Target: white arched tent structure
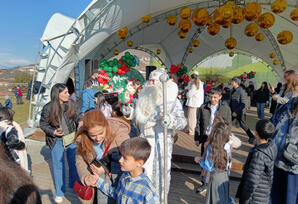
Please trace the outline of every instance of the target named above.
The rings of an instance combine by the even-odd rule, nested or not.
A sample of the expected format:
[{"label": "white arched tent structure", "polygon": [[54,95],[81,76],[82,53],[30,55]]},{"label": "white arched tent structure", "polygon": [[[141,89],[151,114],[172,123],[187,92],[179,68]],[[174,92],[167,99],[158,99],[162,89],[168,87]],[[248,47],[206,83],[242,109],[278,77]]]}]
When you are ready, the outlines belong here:
[{"label": "white arched tent structure", "polygon": [[[222,0],[212,0],[208,1],[195,0],[93,0],[76,20],[58,13],[51,17],[41,39],[40,59],[36,80],[42,82],[42,87],[46,88],[45,93],[35,95],[34,101],[33,117],[34,125],[36,126],[39,119],[40,112],[44,104],[50,100],[49,95],[52,85],[59,82],[65,82],[74,68],[77,95],[79,94],[85,80],[85,59],[95,59],[99,60],[112,57],[114,48],[120,51],[128,49],[127,41],[131,39],[134,43],[134,48],[143,50],[153,54],[157,48],[162,50],[161,60],[168,67],[172,64],[182,63],[190,68],[210,55],[226,50],[224,44],[225,40],[230,36],[230,29],[221,28],[220,34],[213,36],[209,35],[205,26],[199,27],[193,24],[191,30],[184,39],[178,39],[178,26],[168,26],[166,17],[171,14],[179,16],[179,9],[187,5],[192,10],[199,8],[207,8],[210,15],[217,8],[226,2]],[[273,67],[278,76],[282,77],[282,72],[287,69],[297,69],[298,65],[297,49],[298,41],[297,22],[290,19],[290,13],[297,5],[297,0],[288,0],[288,8],[282,13],[275,16],[275,25],[269,29],[259,31],[265,33],[265,41],[257,42],[254,37],[250,38],[244,34],[244,28],[249,23],[245,21],[237,25],[232,25],[232,32],[238,43],[236,49],[259,57]],[[277,34],[284,29],[292,32],[294,37],[293,42],[287,45],[280,45],[276,40]],[[261,5],[264,12],[270,11],[272,0],[257,0]],[[124,26],[128,27],[127,39],[123,40],[118,38],[117,31]],[[194,39],[200,40],[200,46],[191,54],[187,52]],[[280,61],[277,66],[273,66],[268,54],[273,52],[277,55],[276,59]],[[149,13],[152,17],[150,23],[144,23],[139,19]],[[235,0],[236,4],[240,7],[251,1]]]}]

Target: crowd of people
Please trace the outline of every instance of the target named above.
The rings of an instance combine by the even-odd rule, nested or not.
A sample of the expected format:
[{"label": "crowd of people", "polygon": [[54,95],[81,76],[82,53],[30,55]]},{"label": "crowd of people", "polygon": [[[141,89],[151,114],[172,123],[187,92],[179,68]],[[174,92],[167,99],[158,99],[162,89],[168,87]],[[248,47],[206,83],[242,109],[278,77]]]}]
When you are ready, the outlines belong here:
[{"label": "crowd of people", "polygon": [[[265,82],[256,90],[253,84],[246,85],[239,77],[232,77],[229,87],[222,85],[207,87],[200,79],[199,73],[196,71],[191,75],[189,84],[170,75],[168,80],[164,82],[167,89],[167,111],[164,115],[162,76],[167,76],[165,70],[158,69],[151,72],[148,80],[143,86],[139,80],[133,80],[134,96],[129,104],[120,103],[117,99],[117,95],[98,91],[93,88],[98,86],[95,73],[90,79],[86,80],[80,103],[71,98],[67,85],[59,83],[54,85],[51,90],[51,101],[43,107],[39,126],[46,133],[46,144],[51,149],[52,168],[55,190],[55,203],[62,203],[66,190],[65,153],[69,168],[69,187],[74,189],[82,203],[163,203],[170,189],[173,137],[178,129],[194,137],[194,142],[201,149],[201,154],[194,158],[201,168],[201,185],[196,187],[196,192],[201,193],[207,191],[205,203],[233,203],[234,199],[229,194],[229,177],[232,165],[232,148],[240,148],[242,141],[231,132],[233,121],[237,121],[248,137],[248,142],[255,145],[250,151],[244,166],[242,178],[236,195],[240,203],[296,203],[298,199],[298,164],[297,160],[298,132],[298,76],[294,70],[289,70],[284,73],[285,84],[275,88]],[[21,154],[26,151],[26,145],[13,119],[13,111],[9,108],[0,108],[0,120],[1,140],[8,157],[6,160],[25,169],[28,165]],[[257,106],[258,121],[254,133],[246,124],[246,111],[253,105]],[[265,119],[264,108],[270,104],[271,119]],[[40,203],[40,197],[36,194],[32,203]],[[168,161],[166,168],[163,161],[166,156]],[[166,153],[164,145],[166,139],[168,146]],[[164,135],[164,128],[168,128],[167,135]],[[164,168],[168,174],[164,176]],[[167,176],[167,183],[163,182]],[[35,186],[32,191],[36,192]]]}]

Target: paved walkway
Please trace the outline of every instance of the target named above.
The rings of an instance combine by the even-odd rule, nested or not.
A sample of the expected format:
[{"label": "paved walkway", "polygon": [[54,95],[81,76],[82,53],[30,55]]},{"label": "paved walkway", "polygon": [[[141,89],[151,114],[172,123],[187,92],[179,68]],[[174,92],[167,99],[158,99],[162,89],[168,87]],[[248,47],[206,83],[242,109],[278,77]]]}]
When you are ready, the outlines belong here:
[{"label": "paved walkway", "polygon": [[[27,139],[29,159],[29,163],[31,167],[34,181],[39,188],[42,198],[42,202],[45,204],[50,203],[54,203],[54,199],[55,193],[53,181],[50,169],[51,163],[50,152],[49,148],[45,146],[45,142],[38,141],[30,139]],[[171,186],[169,196],[169,204],[187,203],[190,204],[204,203],[204,196],[195,193],[194,190],[195,186],[199,184],[199,175],[190,173],[172,171]],[[199,155],[199,149],[194,144],[192,136],[180,132],[178,141],[174,146],[174,154],[190,156]],[[237,150],[233,150],[233,161],[241,163],[245,162],[248,150],[253,146],[247,143],[247,137],[241,129],[237,128],[233,128],[233,133],[243,141],[242,146]],[[81,203],[72,189],[68,189],[63,203]],[[239,183],[239,179],[235,179],[237,176],[231,178],[230,185],[231,196],[234,196]],[[255,111],[254,109],[247,114],[247,118],[249,125],[253,130],[253,128],[256,122]],[[234,171],[233,174],[236,175],[241,176],[241,171]],[[194,165],[190,168],[197,168]],[[173,164],[174,166],[178,164]]]}]

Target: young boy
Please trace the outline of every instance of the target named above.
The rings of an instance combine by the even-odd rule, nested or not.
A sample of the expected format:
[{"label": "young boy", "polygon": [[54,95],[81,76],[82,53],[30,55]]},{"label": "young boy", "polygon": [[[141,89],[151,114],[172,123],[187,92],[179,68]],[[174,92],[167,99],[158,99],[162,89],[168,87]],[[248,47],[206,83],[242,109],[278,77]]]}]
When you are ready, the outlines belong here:
[{"label": "young boy", "polygon": [[245,164],[243,173],[241,181],[237,191],[236,197],[240,198],[239,199],[239,203],[269,203],[269,199],[270,195],[273,178],[273,172],[275,159],[277,155],[277,148],[275,144],[271,139],[271,137],[275,129],[274,125],[270,121],[265,119],[266,120],[259,120],[256,125],[256,133],[257,145],[251,149],[248,156]]},{"label": "young boy", "polygon": [[117,200],[117,203],[136,204],[136,203],[157,204],[158,200],[157,194],[154,192],[152,184],[150,180],[146,175],[142,167],[150,155],[151,150],[151,146],[145,138],[135,137],[137,138],[132,138],[125,141],[121,144],[120,149],[122,156],[119,162],[123,173],[119,180],[117,187],[113,187],[102,178],[99,178],[96,174],[91,178],[95,186],[108,196],[113,198]]}]

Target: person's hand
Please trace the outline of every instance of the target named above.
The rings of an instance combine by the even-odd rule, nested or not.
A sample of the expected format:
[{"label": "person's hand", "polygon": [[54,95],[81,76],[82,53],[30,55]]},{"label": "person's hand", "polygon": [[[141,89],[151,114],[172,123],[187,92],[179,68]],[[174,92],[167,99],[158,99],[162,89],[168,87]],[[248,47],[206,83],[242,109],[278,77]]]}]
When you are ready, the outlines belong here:
[{"label": "person's hand", "polygon": [[201,158],[198,156],[197,155],[194,159],[195,163],[199,163],[199,162]]},{"label": "person's hand", "polygon": [[105,171],[103,167],[98,167],[93,164],[91,164],[90,167],[93,173],[97,175],[101,175],[105,173]]},{"label": "person's hand", "polygon": [[233,117],[236,117],[237,115],[234,111],[232,114]]},{"label": "person's hand", "polygon": [[272,99],[276,101],[277,101],[278,97],[278,94],[277,96],[276,94],[272,96]]},{"label": "person's hand", "polygon": [[200,142],[199,141],[195,141],[195,145],[198,146],[200,145]]},{"label": "person's hand", "polygon": [[84,180],[85,184],[88,186],[96,187],[94,186],[96,186],[96,182],[99,177],[98,175],[89,175],[85,177]]},{"label": "person's hand", "polygon": [[61,137],[64,135],[63,131],[59,128],[55,130],[53,134],[56,136]]}]

